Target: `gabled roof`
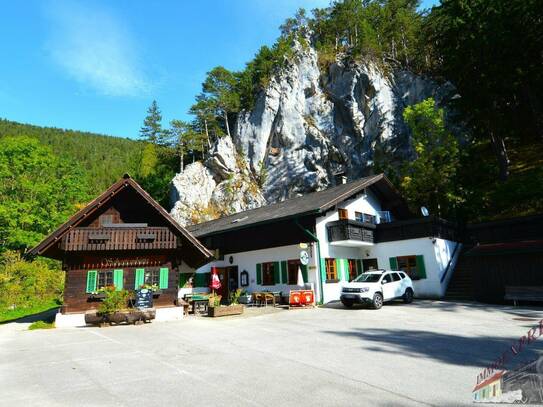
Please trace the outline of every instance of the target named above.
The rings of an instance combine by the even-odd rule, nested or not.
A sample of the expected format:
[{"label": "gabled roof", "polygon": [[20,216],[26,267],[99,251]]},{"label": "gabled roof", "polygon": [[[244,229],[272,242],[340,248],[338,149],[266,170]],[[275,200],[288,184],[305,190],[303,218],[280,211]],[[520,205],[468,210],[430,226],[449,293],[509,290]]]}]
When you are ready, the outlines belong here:
[{"label": "gabled roof", "polygon": [[48,252],[60,241],[65,234],[73,228],[77,227],[89,218],[93,213],[102,208],[120,192],[127,188],[131,188],[156,211],[175,232],[181,237],[184,244],[188,244],[193,247],[199,259],[198,263],[202,264],[209,260],[213,257],[212,253],[207,250],[204,245],[189,232],[175,221],[163,207],[159,204],[135,181],[126,173],[121,179],[113,184],[103,193],[74,215],[66,222],[59,227],[28,252],[29,256],[42,255],[47,256]]},{"label": "gabled roof", "polygon": [[378,174],[316,192],[310,193],[300,197],[293,198],[277,203],[223,217],[219,219],[189,226],[188,230],[196,236],[201,237],[216,234],[265,223],[283,220],[288,218],[322,214],[336,205],[352,197],[366,188],[370,188],[389,204],[389,211],[393,207],[398,217],[405,218],[411,215],[404,200],[384,174]]}]

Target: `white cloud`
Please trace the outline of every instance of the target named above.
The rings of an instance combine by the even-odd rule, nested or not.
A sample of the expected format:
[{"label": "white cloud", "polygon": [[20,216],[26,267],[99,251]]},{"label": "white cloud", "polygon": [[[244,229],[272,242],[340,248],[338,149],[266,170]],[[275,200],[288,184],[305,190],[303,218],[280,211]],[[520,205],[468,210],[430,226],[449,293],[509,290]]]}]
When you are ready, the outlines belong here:
[{"label": "white cloud", "polygon": [[47,2],[45,14],[51,24],[49,37],[46,43],[46,49],[55,63],[59,66],[71,77],[86,87],[94,89],[98,93],[110,96],[137,96],[147,94],[151,87],[142,70],[138,56],[137,48],[127,27],[110,12],[102,7],[98,7],[95,2],[93,8],[69,1]]}]

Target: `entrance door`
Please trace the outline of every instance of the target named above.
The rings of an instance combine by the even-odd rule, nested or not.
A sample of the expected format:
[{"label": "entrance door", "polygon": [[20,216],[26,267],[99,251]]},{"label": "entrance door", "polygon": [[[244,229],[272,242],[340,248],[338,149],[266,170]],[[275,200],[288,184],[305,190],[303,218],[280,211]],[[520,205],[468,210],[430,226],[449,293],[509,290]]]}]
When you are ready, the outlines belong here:
[{"label": "entrance door", "polygon": [[221,283],[221,288],[215,291],[217,294],[222,296],[221,302],[225,303],[229,301],[229,297],[231,292],[235,291],[239,287],[238,276],[238,266],[230,266],[232,267],[217,268],[217,274]]},{"label": "entrance door", "polygon": [[371,258],[369,259],[363,259],[363,268],[364,272],[378,269],[378,265],[377,258]]}]

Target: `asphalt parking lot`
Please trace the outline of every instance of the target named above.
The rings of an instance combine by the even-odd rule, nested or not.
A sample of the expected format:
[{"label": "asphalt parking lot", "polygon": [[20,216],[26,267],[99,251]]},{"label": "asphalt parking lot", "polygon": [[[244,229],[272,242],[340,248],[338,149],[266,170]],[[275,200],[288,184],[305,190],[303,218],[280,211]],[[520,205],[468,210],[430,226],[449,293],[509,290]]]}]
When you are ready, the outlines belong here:
[{"label": "asphalt parking lot", "polygon": [[[251,317],[189,318],[183,321],[105,328],[28,331],[25,322],[0,325],[0,405],[85,406],[234,405],[297,405],[428,405],[443,406],[472,405],[471,394],[478,373],[543,317],[543,308],[520,308],[424,301],[419,301],[410,305],[394,304],[377,311],[366,309],[347,310],[335,305],[320,309],[281,311]],[[523,356],[542,351],[543,336],[525,349]]]}]

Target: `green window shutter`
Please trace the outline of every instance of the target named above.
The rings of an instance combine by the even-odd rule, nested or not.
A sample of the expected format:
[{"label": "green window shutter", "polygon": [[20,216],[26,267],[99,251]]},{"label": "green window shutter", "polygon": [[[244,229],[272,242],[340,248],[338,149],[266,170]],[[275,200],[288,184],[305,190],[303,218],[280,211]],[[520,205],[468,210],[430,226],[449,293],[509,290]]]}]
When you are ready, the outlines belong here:
[{"label": "green window shutter", "polygon": [[281,263],[281,267],[282,283],[284,284],[288,284],[288,270],[287,261],[282,261]]},{"label": "green window shutter", "polygon": [[362,261],[359,259],[357,259],[356,262],[357,274],[361,274],[363,272],[362,265]]},{"label": "green window shutter", "polygon": [[195,273],[194,278],[194,287],[198,287],[199,288],[203,287],[207,287],[208,284],[207,284],[209,277],[210,273]]},{"label": "green window shutter", "polygon": [[349,263],[348,259],[343,259],[343,263],[344,277],[345,281],[350,281],[351,275],[350,277]]},{"label": "green window shutter", "polygon": [[321,277],[322,281],[326,281],[327,277],[326,272],[326,266],[325,259],[323,258],[320,259],[320,263]]},{"label": "green window shutter", "polygon": [[343,276],[342,269],[342,264],[341,259],[335,259],[336,267],[336,272],[337,278],[338,280],[342,280],[342,274]]},{"label": "green window shutter", "polygon": [[396,257],[391,257],[389,258],[390,266],[391,270],[398,270],[398,266],[397,259]]},{"label": "green window shutter", "polygon": [[139,289],[144,283],[144,270],[143,268],[139,268],[135,270],[135,278],[134,289]]},{"label": "green window shutter", "polygon": [[280,263],[278,262],[274,262],[274,284],[280,284],[281,282],[280,277],[281,279],[280,268]]},{"label": "green window shutter", "polygon": [[421,279],[427,278],[425,266],[424,261],[424,256],[422,255],[417,255],[416,258],[416,262],[418,277]]},{"label": "green window shutter", "polygon": [[179,287],[182,288],[183,288],[186,283],[187,282],[191,275],[192,274],[186,273],[179,273]]},{"label": "green window shutter", "polygon": [[169,269],[167,268],[160,268],[159,283],[159,288],[162,289],[167,289],[168,287],[168,283]]},{"label": "green window shutter", "polygon": [[256,276],[257,284],[262,284],[262,266],[259,262],[257,265],[256,263]]},{"label": "green window shutter", "polygon": [[308,269],[307,265],[301,265],[301,270],[304,282],[305,283],[309,282],[308,281]]},{"label": "green window shutter", "polygon": [[124,274],[123,269],[115,269],[113,272],[113,280],[116,291],[122,290],[123,288],[123,280]]},{"label": "green window shutter", "polygon": [[91,293],[96,292],[97,278],[97,271],[95,270],[89,270],[87,274],[86,294],[87,293]]}]

